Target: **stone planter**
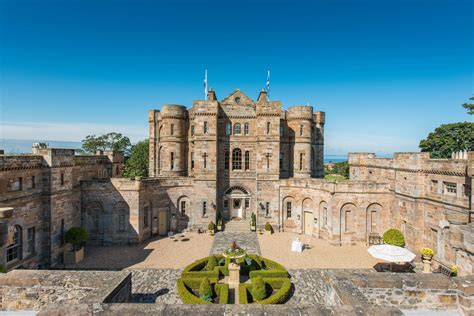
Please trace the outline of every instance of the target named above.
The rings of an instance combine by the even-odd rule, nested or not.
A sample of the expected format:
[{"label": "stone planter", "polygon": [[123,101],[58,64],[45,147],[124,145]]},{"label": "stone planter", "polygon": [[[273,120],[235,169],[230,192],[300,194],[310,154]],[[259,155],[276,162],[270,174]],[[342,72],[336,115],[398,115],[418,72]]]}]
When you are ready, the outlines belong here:
[{"label": "stone planter", "polygon": [[84,247],[81,247],[81,248],[75,251],[73,250],[65,251],[63,255],[63,260],[64,264],[74,264],[78,263],[84,259]]},{"label": "stone planter", "polygon": [[209,234],[212,236],[214,236],[215,232],[215,230],[209,230]]},{"label": "stone planter", "polygon": [[432,256],[427,256],[423,255],[422,257],[423,267],[423,273],[431,273],[431,266]]},{"label": "stone planter", "polygon": [[252,225],[251,227],[251,231],[256,231],[256,226]]},{"label": "stone planter", "polygon": [[272,233],[272,231],[270,230],[265,230],[265,234],[267,235],[271,235]]}]

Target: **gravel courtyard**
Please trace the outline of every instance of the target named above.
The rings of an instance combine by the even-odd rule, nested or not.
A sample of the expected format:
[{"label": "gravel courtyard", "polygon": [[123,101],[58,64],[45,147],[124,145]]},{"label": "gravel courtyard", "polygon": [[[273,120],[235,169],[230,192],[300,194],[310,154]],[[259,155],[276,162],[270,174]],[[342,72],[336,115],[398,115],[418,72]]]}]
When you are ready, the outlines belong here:
[{"label": "gravel courtyard", "polygon": [[168,237],[158,238],[146,243],[132,246],[89,246],[85,248],[85,257],[83,261],[75,265],[69,265],[64,268],[68,269],[109,269],[114,270],[128,268],[135,268],[140,269],[144,268],[159,269],[181,269],[192,262],[203,257],[208,256],[213,242],[214,238],[207,234],[187,233],[185,238],[179,237],[181,233],[172,238]]},{"label": "gravel courtyard", "polygon": [[[209,255],[215,238],[207,234],[187,233],[184,242],[179,235],[173,238],[166,237],[153,240],[145,244],[130,246],[86,247],[85,258],[80,264],[66,266],[65,269],[106,269],[115,270],[127,268],[132,269],[181,269],[193,261]],[[368,253],[365,246],[332,246],[322,240],[311,238],[311,249],[306,249],[301,253],[291,252],[291,241],[297,236],[293,233],[276,233],[271,235],[258,235],[258,242],[262,256],[279,262],[289,269],[331,268],[336,269],[371,269],[378,261],[372,258]],[[253,236],[249,243],[256,243],[257,239]],[[301,241],[306,241],[306,236],[300,236]],[[231,241],[225,240],[230,245]]]},{"label": "gravel courtyard", "polygon": [[[373,258],[367,251],[367,247],[362,245],[346,246],[335,246],[329,245],[326,241],[315,238],[310,238],[311,249],[306,249],[301,253],[291,252],[291,242],[298,236],[294,233],[287,233],[283,232],[270,235],[258,235],[259,242],[262,256],[276,261],[282,264],[288,269],[309,269],[313,268],[324,269],[371,269],[380,261]],[[301,241],[306,242],[308,236],[300,235],[299,237]]]}]

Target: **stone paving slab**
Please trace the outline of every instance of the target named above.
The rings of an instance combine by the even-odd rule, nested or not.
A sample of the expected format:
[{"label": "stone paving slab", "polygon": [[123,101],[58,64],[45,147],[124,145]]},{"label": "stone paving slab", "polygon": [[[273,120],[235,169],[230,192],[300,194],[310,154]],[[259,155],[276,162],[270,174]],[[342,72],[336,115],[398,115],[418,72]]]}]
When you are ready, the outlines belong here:
[{"label": "stone paving slab", "polygon": [[250,254],[254,254],[261,255],[261,253],[258,238],[256,233],[252,232],[245,233],[243,232],[219,232],[215,235],[213,245],[211,249],[210,254],[220,254],[226,250],[230,247],[233,241],[237,242],[238,246],[246,250]]}]

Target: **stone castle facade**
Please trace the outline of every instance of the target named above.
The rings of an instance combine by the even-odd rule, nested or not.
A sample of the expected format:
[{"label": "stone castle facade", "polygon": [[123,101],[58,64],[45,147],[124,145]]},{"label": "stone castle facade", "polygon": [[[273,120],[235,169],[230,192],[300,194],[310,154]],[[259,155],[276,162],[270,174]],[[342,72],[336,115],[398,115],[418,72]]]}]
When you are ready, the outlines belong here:
[{"label": "stone castle facade", "polygon": [[[404,232],[408,248],[418,254],[421,247],[431,247],[436,251],[435,262],[445,269],[456,263],[460,274],[473,274],[474,252],[472,213],[474,160],[473,151],[461,159],[430,159],[426,153],[398,153],[391,159],[379,158],[369,153],[349,153],[350,180],[338,182],[323,179],[324,130],[325,112],[315,112],[311,106],[294,106],[284,110],[280,102],[270,101],[263,90],[255,102],[238,89],[219,102],[211,89],[206,100],[193,102],[192,108],[176,105],[163,105],[160,111],[149,111],[149,178],[122,179],[123,157],[116,153],[94,156],[74,156],[72,152],[53,149],[39,151],[33,156],[0,156],[0,207],[11,208],[0,214],[1,236],[0,263],[8,268],[28,264],[27,240],[29,228],[35,227],[37,248],[43,253],[32,263],[50,265],[60,264],[62,232],[72,226],[84,225],[88,229],[89,243],[106,245],[140,243],[154,236],[189,229],[206,229],[209,222],[218,219],[248,221],[252,213],[256,214],[258,228],[270,223],[276,231],[288,231],[322,238],[335,245],[361,243],[367,244],[372,237],[382,235],[388,228],[395,227]],[[16,226],[21,226],[22,255],[11,262],[8,257]],[[26,190],[14,190],[18,178],[29,179],[35,171],[42,186]],[[67,189],[61,186],[61,174],[70,175]]]}]

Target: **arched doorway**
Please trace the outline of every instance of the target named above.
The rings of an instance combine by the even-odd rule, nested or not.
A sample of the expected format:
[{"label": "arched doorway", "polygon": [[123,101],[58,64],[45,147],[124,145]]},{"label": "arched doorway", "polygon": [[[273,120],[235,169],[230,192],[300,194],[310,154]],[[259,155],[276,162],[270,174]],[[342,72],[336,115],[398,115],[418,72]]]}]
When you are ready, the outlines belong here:
[{"label": "arched doorway", "polygon": [[231,219],[242,219],[246,218],[246,210],[248,210],[250,205],[250,195],[248,191],[244,188],[240,186],[233,186],[226,191],[224,197],[224,217]]}]

